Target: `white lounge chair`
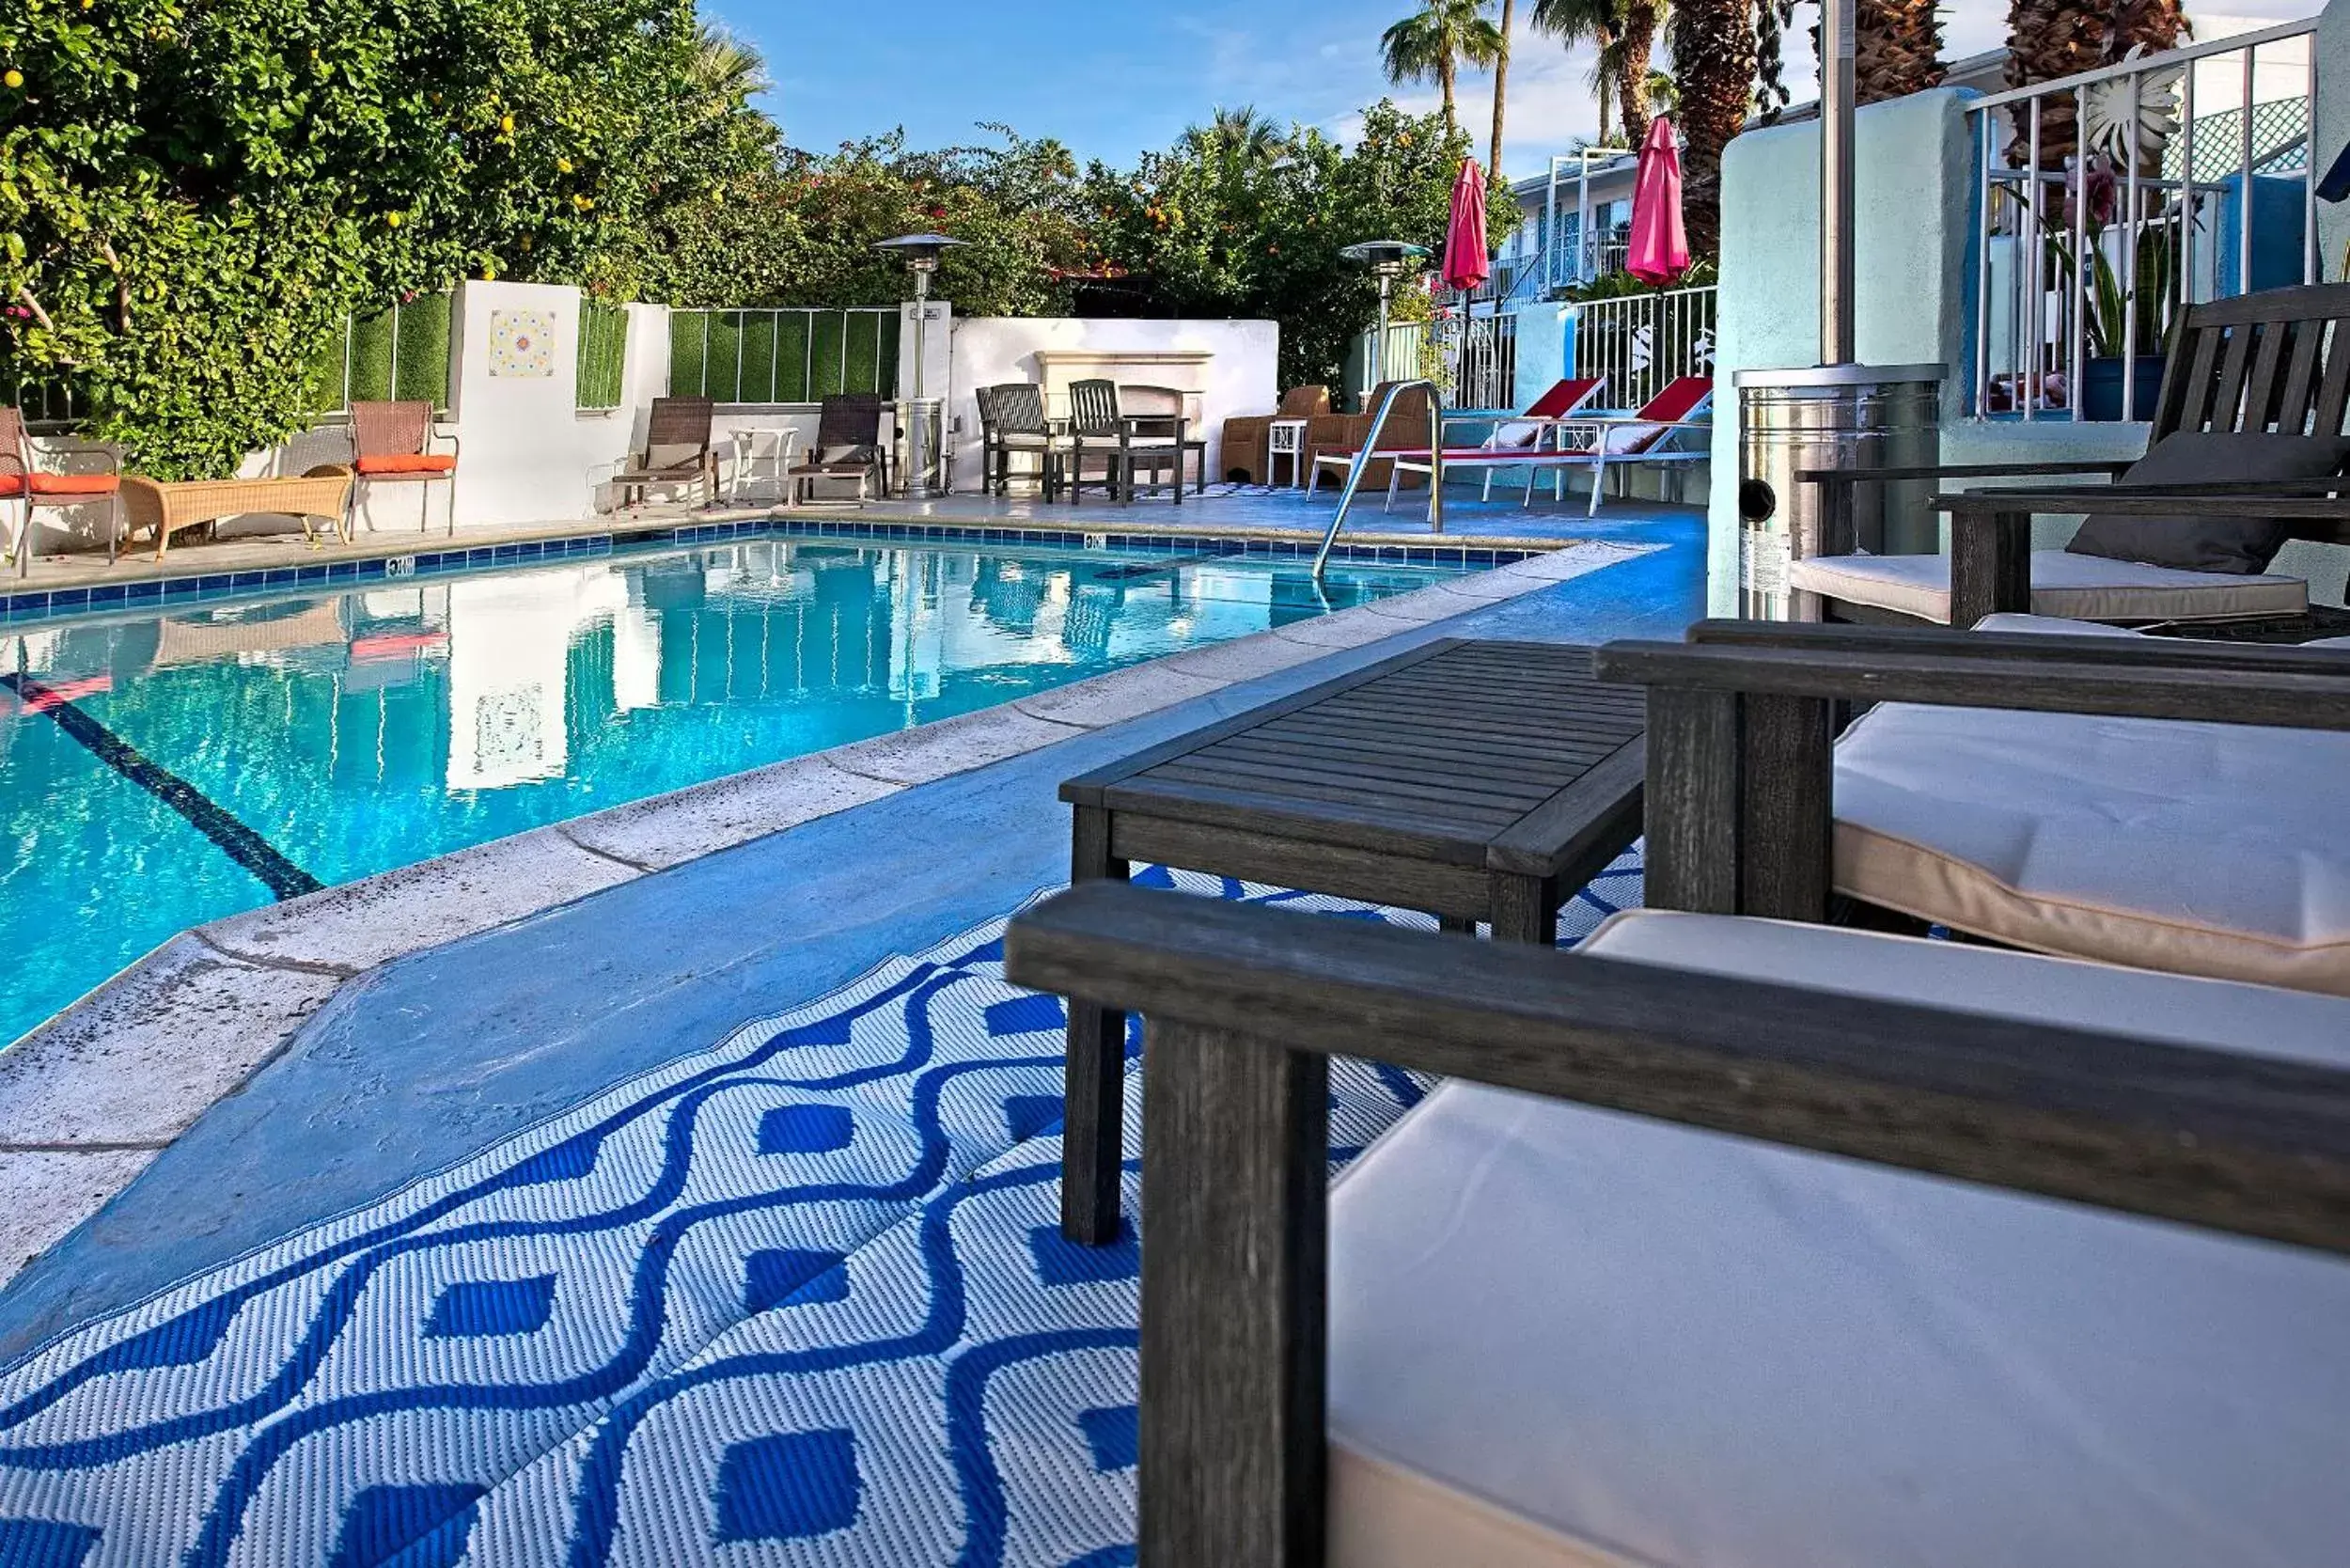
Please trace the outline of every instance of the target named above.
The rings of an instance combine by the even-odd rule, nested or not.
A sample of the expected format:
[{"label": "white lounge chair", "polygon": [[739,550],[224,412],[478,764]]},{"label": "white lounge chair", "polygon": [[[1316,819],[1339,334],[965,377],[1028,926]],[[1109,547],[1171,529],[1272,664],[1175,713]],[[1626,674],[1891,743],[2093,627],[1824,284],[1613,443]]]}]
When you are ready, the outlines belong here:
[{"label": "white lounge chair", "polygon": [[[1564,475],[1576,468],[1591,470],[1591,490],[1588,511],[1595,515],[1608,471],[1634,465],[1667,466],[1710,461],[1711,449],[1695,432],[1711,432],[1711,420],[1704,417],[1713,398],[1713,382],[1700,376],[1676,379],[1636,412],[1622,416],[1590,416],[1558,421],[1553,431],[1554,445],[1547,449],[1506,452],[1488,448],[1446,449],[1445,466],[1487,472],[1522,465],[1529,469],[1524,504],[1530,506],[1537,471],[1550,471],[1562,499]],[[1427,454],[1398,455],[1390,477],[1389,502],[1402,472],[1429,473],[1431,463]]]}]

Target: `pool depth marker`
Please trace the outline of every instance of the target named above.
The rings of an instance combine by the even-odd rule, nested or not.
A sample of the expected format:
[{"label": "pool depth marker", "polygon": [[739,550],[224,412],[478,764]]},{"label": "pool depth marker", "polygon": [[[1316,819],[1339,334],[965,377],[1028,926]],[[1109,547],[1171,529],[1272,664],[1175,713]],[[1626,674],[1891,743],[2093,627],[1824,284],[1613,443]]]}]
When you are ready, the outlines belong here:
[{"label": "pool depth marker", "polygon": [[322,889],[323,884],[286,857],[257,832],[192,784],[153,760],[82,709],[65,694],[24,675],[0,673],[0,684],[12,689],[29,711],[44,713],[111,769],[162,801],[261,883],[280,901]]}]

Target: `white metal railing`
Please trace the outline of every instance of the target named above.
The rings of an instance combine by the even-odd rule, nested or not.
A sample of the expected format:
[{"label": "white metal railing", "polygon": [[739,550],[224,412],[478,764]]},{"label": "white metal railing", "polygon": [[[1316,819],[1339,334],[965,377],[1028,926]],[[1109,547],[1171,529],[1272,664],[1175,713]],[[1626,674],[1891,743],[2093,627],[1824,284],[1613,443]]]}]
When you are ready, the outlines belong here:
[{"label": "white metal railing", "polygon": [[2177,313],[2196,302],[2319,276],[2311,129],[2315,90],[2314,18],[2261,29],[1978,99],[1966,105],[1977,162],[1972,405],[1976,416],[2130,420],[2151,416],[2152,385],[2139,386],[2141,361],[2152,380]]},{"label": "white metal railing", "polygon": [[1441,322],[1439,341],[1443,352],[1443,378],[1450,404],[1459,408],[1494,409],[1512,407],[1518,316],[1514,314],[1458,313]]},{"label": "white metal railing", "polygon": [[1710,285],[1581,302],[1574,307],[1574,374],[1584,377],[1604,376],[1607,382],[1601,398],[1610,406],[1637,409],[1671,381],[1684,376],[1714,374],[1717,321],[1717,288]]}]

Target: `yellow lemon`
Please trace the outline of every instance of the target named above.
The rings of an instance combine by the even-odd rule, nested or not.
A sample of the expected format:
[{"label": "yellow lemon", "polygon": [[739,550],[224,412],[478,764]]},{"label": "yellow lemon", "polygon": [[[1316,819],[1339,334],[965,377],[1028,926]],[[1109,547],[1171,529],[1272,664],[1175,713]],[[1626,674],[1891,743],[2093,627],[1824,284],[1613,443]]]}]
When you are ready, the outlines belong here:
[{"label": "yellow lemon", "polygon": [[396,212],[385,213],[384,220],[387,227],[400,227],[402,221],[402,214]]},{"label": "yellow lemon", "polygon": [[501,118],[500,125],[503,132],[509,133],[515,130],[515,119],[510,114]]},{"label": "yellow lemon", "polygon": [[572,172],[573,166],[572,161],[567,158],[558,158],[556,165],[558,172],[566,174]]},{"label": "yellow lemon", "polygon": [[0,85],[11,90],[23,87],[24,78],[19,70],[9,69],[0,75]]}]

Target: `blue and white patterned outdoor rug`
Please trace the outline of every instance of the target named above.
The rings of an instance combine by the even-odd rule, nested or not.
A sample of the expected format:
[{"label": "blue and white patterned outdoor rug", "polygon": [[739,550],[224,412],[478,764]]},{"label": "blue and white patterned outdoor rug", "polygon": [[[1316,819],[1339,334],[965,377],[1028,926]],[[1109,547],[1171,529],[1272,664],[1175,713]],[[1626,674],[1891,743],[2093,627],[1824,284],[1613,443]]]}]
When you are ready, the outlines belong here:
[{"label": "blue and white patterned outdoor rug", "polygon": [[[1002,980],[1000,919],[607,1092],[454,1168],[66,1336],[0,1375],[0,1568],[331,1564],[331,1568],[713,1563],[1104,1565],[1133,1561],[1137,1244],[1073,1248],[1057,1234],[1062,1005]],[[1344,1061],[1332,1071],[1334,1168],[1421,1097],[1426,1081],[1385,1067]],[[1411,925],[1423,916],[1152,870],[1142,882]],[[1570,941],[1638,895],[1638,862],[1628,855],[1561,917]],[[1139,1199],[1131,1042],[1127,1213]]]}]

